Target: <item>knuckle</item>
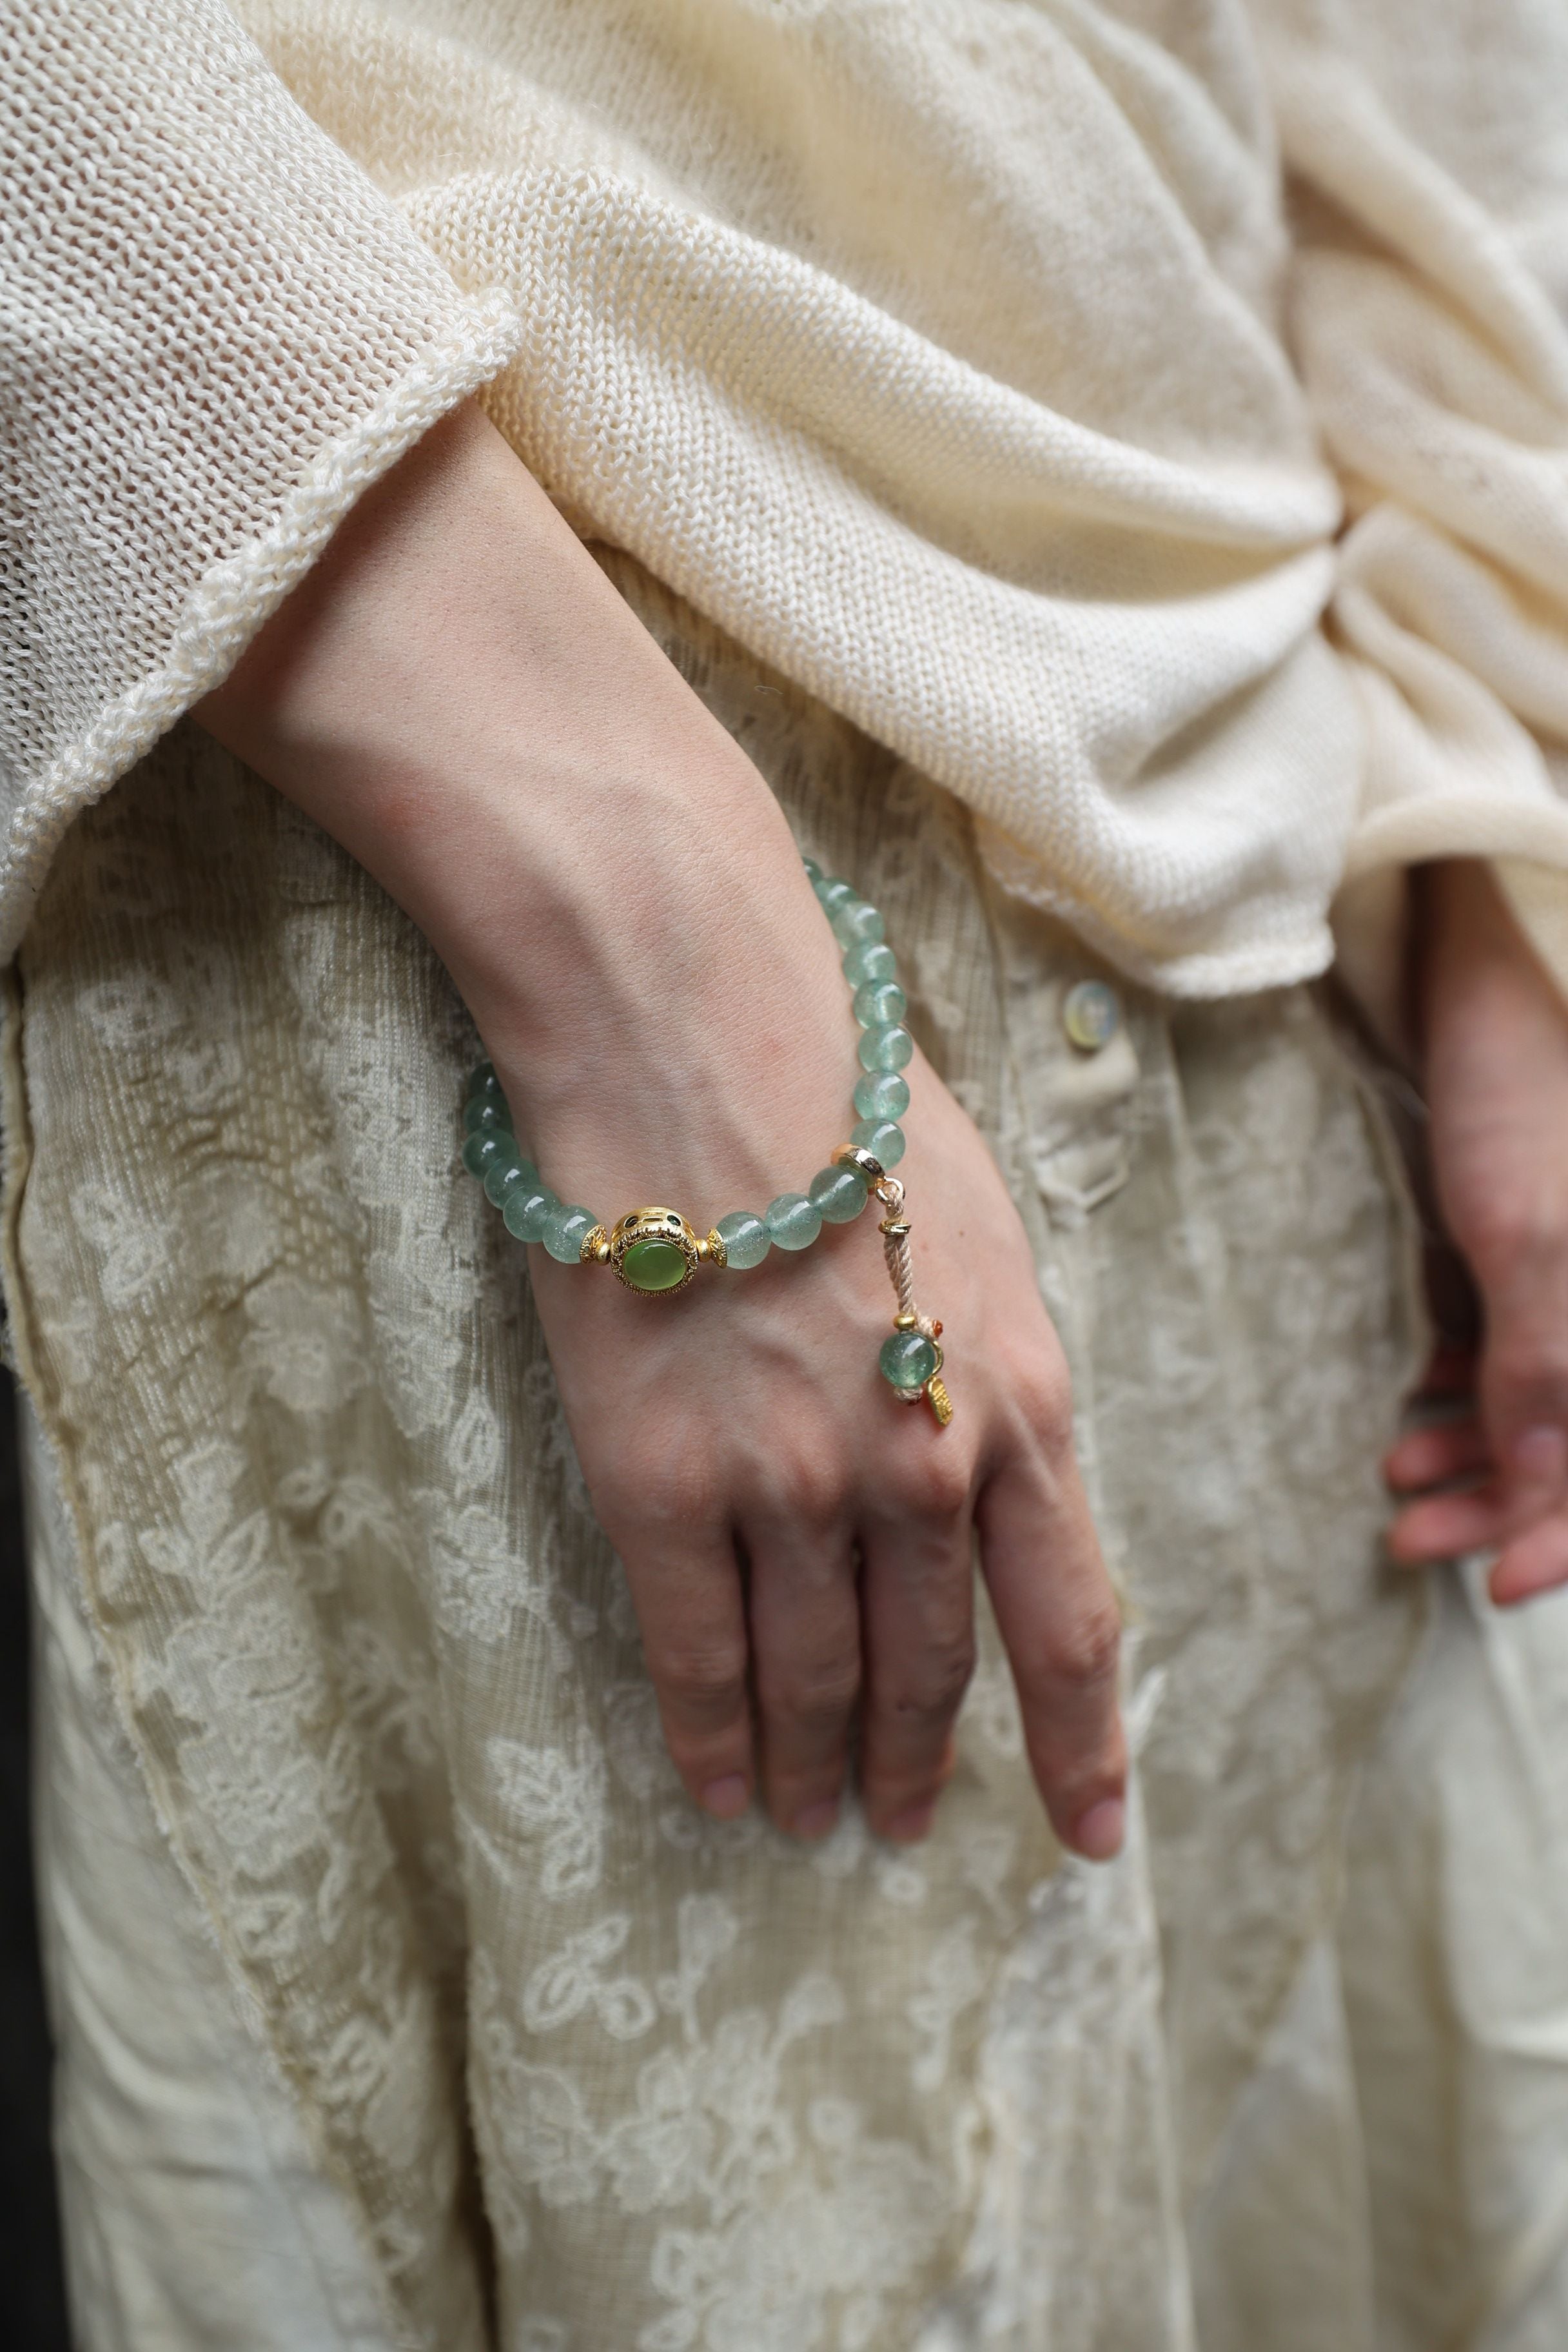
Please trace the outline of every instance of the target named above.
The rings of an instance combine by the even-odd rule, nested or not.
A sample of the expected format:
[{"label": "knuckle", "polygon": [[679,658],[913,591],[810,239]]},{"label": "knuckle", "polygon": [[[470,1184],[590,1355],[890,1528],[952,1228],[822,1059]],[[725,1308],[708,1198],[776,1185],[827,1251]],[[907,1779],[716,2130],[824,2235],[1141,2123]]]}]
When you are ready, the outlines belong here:
[{"label": "knuckle", "polygon": [[1043,1658],[1044,1679],[1065,1685],[1079,1694],[1092,1694],[1115,1681],[1120,1655],[1121,1631],[1120,1615],[1109,1597],[1079,1612],[1052,1640]]},{"label": "knuckle", "polygon": [[723,1640],[708,1644],[667,1649],[649,1659],[649,1670],[667,1704],[681,1713],[715,1719],[739,1710],[743,1702],[746,1659],[742,1645]]},{"label": "knuckle", "polygon": [[852,1486],[850,1469],[836,1444],[771,1452],[752,1465],[751,1484],[752,1508],[748,1516],[771,1523],[794,1522],[816,1529],[826,1529],[847,1517]]},{"label": "knuckle", "polygon": [[937,1722],[946,1720],[957,1711],[974,1671],[975,1654],[972,1639],[954,1640],[930,1648],[903,1681],[889,1694],[887,1704],[898,1717]]},{"label": "knuckle", "polygon": [[858,1659],[848,1657],[821,1663],[810,1668],[793,1667],[762,1678],[761,1694],[764,1713],[810,1725],[837,1722],[848,1715],[859,1694]]},{"label": "knuckle", "polygon": [[[974,1474],[968,1452],[944,1444],[926,1451],[914,1465],[900,1475],[900,1496],[912,1515],[926,1521],[947,1525],[960,1519],[971,1504]],[[931,1433],[929,1421],[924,1433]]]},{"label": "knuckle", "polygon": [[663,1549],[720,1522],[723,1517],[718,1485],[711,1466],[698,1448],[662,1451],[657,1461],[626,1465],[597,1486],[593,1496],[597,1517],[620,1549],[629,1541]]}]

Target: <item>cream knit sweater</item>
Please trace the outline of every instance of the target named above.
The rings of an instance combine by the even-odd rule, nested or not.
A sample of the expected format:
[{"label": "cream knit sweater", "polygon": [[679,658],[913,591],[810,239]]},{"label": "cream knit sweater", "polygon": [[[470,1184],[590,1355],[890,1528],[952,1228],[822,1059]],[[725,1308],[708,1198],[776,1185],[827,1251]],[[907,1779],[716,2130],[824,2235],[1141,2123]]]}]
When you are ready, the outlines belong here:
[{"label": "cream knit sweater", "polygon": [[[525,460],[584,530],[626,547],[732,635],[969,802],[996,868],[1135,975],[1178,994],[1226,993],[1290,981],[1326,964],[1335,892],[1357,885],[1363,979],[1393,947],[1377,877],[1445,851],[1496,855],[1547,946],[1568,824],[1568,10],[1542,0],[58,0],[0,28],[4,571],[0,575],[0,950],[14,947],[60,830],[227,668],[371,478],[476,386]],[[1298,184],[1289,233],[1279,151]]]}]

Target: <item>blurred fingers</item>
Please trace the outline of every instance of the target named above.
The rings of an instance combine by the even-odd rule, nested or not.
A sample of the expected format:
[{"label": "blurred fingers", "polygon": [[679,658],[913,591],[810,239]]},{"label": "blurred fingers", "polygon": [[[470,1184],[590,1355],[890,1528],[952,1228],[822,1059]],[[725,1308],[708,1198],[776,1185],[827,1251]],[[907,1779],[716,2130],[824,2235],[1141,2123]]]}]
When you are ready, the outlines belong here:
[{"label": "blurred fingers", "polygon": [[963,1460],[929,1423],[919,1433],[933,1446],[929,1465],[930,1493],[923,1510],[866,1533],[862,1605],[867,1654],[866,1693],[860,1771],[863,1798],[870,1825],[879,1834],[902,1842],[922,1838],[931,1826],[936,1802],[951,1768],[953,1727],[974,1664],[971,1480]]},{"label": "blurred fingers", "polygon": [[744,1537],[750,1563],[750,1622],[763,1786],[769,1811],[781,1830],[806,1840],[826,1836],[837,1819],[848,1763],[850,1732],[860,1689],[860,1626],[852,1540],[847,1521],[816,1521],[805,1517],[748,1526]]},{"label": "blurred fingers", "polygon": [[669,1753],[692,1800],[716,1819],[732,1819],[745,1811],[752,1798],[753,1775],[745,1608],[734,1543],[728,1530],[695,1518],[685,1527],[664,1527],[645,1518],[621,1550]]}]

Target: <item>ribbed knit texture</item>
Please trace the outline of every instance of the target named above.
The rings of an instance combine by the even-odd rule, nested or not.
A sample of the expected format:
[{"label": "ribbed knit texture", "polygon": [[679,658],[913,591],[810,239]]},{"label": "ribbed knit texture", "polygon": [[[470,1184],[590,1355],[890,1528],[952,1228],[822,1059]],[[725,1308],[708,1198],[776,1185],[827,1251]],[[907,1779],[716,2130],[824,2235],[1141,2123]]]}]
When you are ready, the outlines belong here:
[{"label": "ribbed knit texture", "polygon": [[[1568,866],[1560,747],[1568,726],[1567,17],[1534,0],[1255,0],[819,5],[631,0],[243,0],[270,68],[214,0],[146,0],[132,12],[68,4],[11,20],[3,65],[17,123],[5,152],[7,511],[18,517],[4,605],[6,939],[58,826],[228,664],[368,477],[507,353],[498,299],[521,314],[521,345],[486,398],[522,456],[585,529],[627,548],[741,640],[973,804],[996,869],[1134,973],[1180,993],[1237,992],[1321,968],[1337,885],[1452,849]],[[1279,190],[1279,142],[1300,199],[1293,247]],[[1342,485],[1355,526],[1337,556]]]}]

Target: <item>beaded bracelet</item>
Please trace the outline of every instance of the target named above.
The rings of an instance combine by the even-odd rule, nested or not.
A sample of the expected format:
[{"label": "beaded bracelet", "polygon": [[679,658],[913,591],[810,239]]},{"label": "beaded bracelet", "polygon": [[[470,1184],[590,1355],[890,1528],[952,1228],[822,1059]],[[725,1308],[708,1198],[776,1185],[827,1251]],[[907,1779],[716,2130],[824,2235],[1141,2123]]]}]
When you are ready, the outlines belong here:
[{"label": "beaded bracelet", "polygon": [[563,1202],[517,1143],[510,1108],[492,1064],[481,1061],[468,1083],[462,1158],[516,1239],[540,1244],[560,1263],[607,1264],[626,1287],[642,1297],[672,1296],[687,1287],[703,1263],[742,1271],[758,1265],[773,1247],[795,1253],[815,1243],[825,1224],[854,1221],[873,1193],[885,1211],[879,1227],[898,1304],[893,1332],[879,1349],[879,1367],[901,1402],[927,1402],[940,1426],[950,1423],[953,1410],[942,1379],[941,1326],[915,1306],[903,1186],[889,1171],[904,1155],[905,1139],[898,1121],[908,1108],[910,1089],[901,1073],[913,1055],[913,1041],[902,1020],[907,1005],[881,914],[840,877],[826,877],[812,859],[805,866],[838,942],[861,1029],[859,1077],[852,1096],[858,1121],[803,1192],[783,1192],[762,1213],[732,1211],[701,1236],[679,1212],[658,1205],[630,1211],[608,1229],[589,1209]]}]

